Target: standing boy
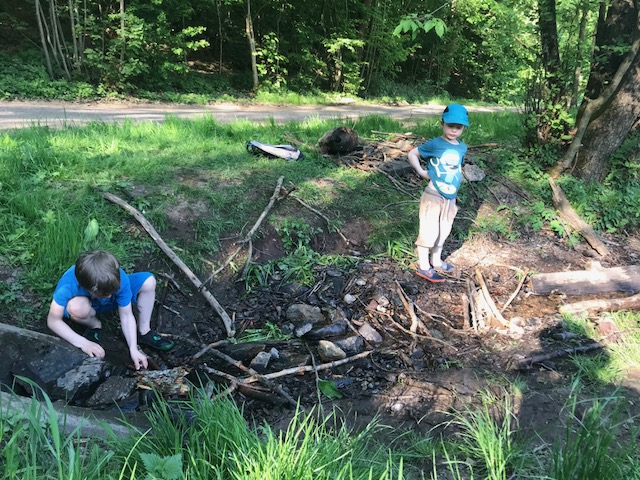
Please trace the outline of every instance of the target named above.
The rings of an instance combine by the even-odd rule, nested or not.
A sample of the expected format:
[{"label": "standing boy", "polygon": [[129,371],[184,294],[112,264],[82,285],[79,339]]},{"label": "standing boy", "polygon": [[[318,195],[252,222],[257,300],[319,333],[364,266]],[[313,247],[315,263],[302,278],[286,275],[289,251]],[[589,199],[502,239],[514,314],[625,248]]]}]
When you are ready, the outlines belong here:
[{"label": "standing boy", "polygon": [[[147,368],[148,362],[146,355],[139,350],[138,344],[144,344],[159,350],[168,350],[175,346],[173,342],[160,336],[150,328],[151,315],[154,308],[156,279],[150,272],[140,272],[127,275],[120,267],[118,261],[111,253],[104,251],[92,251],[80,255],[75,264],[65,272],[59,281],[53,295],[47,320],[48,327],[59,336],[92,357],[104,358],[105,352],[100,343],[101,321],[97,318],[97,314],[118,309],[122,331],[129,348],[131,358],[136,369]],[[81,335],[73,330],[63,318],[69,318],[85,327],[85,332]],[[136,330],[136,320],[131,309],[134,302],[137,306],[139,321]]]},{"label": "standing boy", "polygon": [[[467,110],[461,104],[450,104],[443,112],[441,122],[443,134],[411,150],[408,154],[408,161],[419,176],[430,181],[421,197],[419,215],[419,234],[416,243],[418,256],[417,275],[431,282],[440,283],[446,280],[440,273],[451,273],[456,268],[440,259],[444,243],[451,232],[453,221],[457,213],[456,197],[462,180],[462,166],[467,149],[466,145],[458,140],[469,123]],[[421,166],[421,159],[425,160],[427,169]]]}]

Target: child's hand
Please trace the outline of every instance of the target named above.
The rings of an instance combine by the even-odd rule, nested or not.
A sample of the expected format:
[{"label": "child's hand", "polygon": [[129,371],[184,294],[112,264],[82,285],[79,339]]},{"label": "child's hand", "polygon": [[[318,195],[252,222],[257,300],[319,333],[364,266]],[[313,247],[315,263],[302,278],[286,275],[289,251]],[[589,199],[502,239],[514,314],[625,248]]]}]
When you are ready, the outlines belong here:
[{"label": "child's hand", "polygon": [[148,366],[148,361],[147,356],[136,348],[135,350],[131,350],[130,353],[133,364],[136,370],[142,368],[146,369]]},{"label": "child's hand", "polygon": [[87,339],[80,347],[82,351],[90,357],[95,357],[100,359],[104,359],[105,355],[104,349],[98,344]]}]

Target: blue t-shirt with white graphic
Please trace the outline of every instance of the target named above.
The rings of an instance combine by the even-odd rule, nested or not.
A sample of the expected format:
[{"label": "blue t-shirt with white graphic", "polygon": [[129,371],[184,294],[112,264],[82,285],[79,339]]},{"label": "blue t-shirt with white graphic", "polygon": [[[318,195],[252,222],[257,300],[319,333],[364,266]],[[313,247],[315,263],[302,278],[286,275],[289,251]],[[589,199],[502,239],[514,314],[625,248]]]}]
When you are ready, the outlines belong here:
[{"label": "blue t-shirt with white graphic", "polygon": [[462,165],[464,161],[464,157],[467,151],[467,147],[465,143],[453,144],[440,137],[437,137],[419,146],[418,150],[420,157],[426,161],[428,174],[436,189],[445,199],[455,199],[462,181]]}]

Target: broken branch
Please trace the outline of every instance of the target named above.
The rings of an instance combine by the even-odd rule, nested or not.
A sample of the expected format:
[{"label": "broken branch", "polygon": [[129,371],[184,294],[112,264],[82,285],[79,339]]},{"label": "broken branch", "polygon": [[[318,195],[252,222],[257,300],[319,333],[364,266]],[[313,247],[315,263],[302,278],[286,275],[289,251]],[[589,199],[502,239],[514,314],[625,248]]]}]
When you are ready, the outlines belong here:
[{"label": "broken branch", "polygon": [[235,333],[234,323],[224,309],[210,292],[206,289],[201,281],[193,272],[173,251],[164,241],[155,229],[142,213],[117,196],[108,192],[103,192],[103,197],[108,200],[120,206],[133,215],[165,254],[176,264],[191,281],[209,303],[216,311],[222,320],[226,329],[228,337],[233,337]]},{"label": "broken branch", "polygon": [[306,203],[294,194],[290,194],[289,196],[308,209],[325,220],[327,224],[329,229],[334,228],[338,234],[347,245],[350,245],[351,243],[339,229],[331,224],[331,222],[328,217],[327,217],[319,211]]},{"label": "broken branch", "polygon": [[477,280],[487,304],[490,310],[492,315],[505,327],[509,328],[509,322],[503,317],[501,313],[497,308],[494,301],[491,296],[489,292],[480,269],[476,267],[476,280]]},{"label": "broken branch", "polygon": [[275,188],[269,202],[251,229],[245,237],[238,242],[241,245],[230,255],[222,266],[211,274],[203,283],[203,286],[208,284],[214,277],[230,264],[233,259],[238,255],[246,243],[250,243],[250,252],[242,274],[243,278],[246,274],[250,260],[251,262],[252,246],[251,242],[253,236],[270,210],[273,206],[280,192],[284,180],[284,176],[281,176],[278,180]]},{"label": "broken branch", "polygon": [[590,344],[576,347],[557,350],[549,353],[537,355],[530,357],[526,357],[517,361],[518,368],[523,369],[529,368],[534,364],[561,357],[579,353],[585,353],[594,350],[603,348],[603,345],[599,343],[592,343]]},{"label": "broken branch", "polygon": [[521,289],[526,280],[528,276],[529,270],[527,267],[524,272],[520,281],[515,290],[500,310],[500,313],[504,312],[505,310],[511,303],[516,297]]}]

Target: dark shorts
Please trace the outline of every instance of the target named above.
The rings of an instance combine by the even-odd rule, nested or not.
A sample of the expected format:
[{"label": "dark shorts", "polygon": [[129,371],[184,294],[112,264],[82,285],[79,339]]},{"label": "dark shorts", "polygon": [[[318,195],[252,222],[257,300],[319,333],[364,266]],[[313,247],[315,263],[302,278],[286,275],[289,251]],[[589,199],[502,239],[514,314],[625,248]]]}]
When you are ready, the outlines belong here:
[{"label": "dark shorts", "polygon": [[[149,272],[136,272],[138,273],[127,274],[130,284],[132,295],[131,303],[136,304],[138,294],[143,284],[148,278],[153,276],[153,274]],[[108,298],[99,298],[89,297],[91,301],[92,307],[96,312],[98,314],[116,310],[118,306],[115,296]],[[68,312],[65,306],[64,317],[69,318]]]}]

